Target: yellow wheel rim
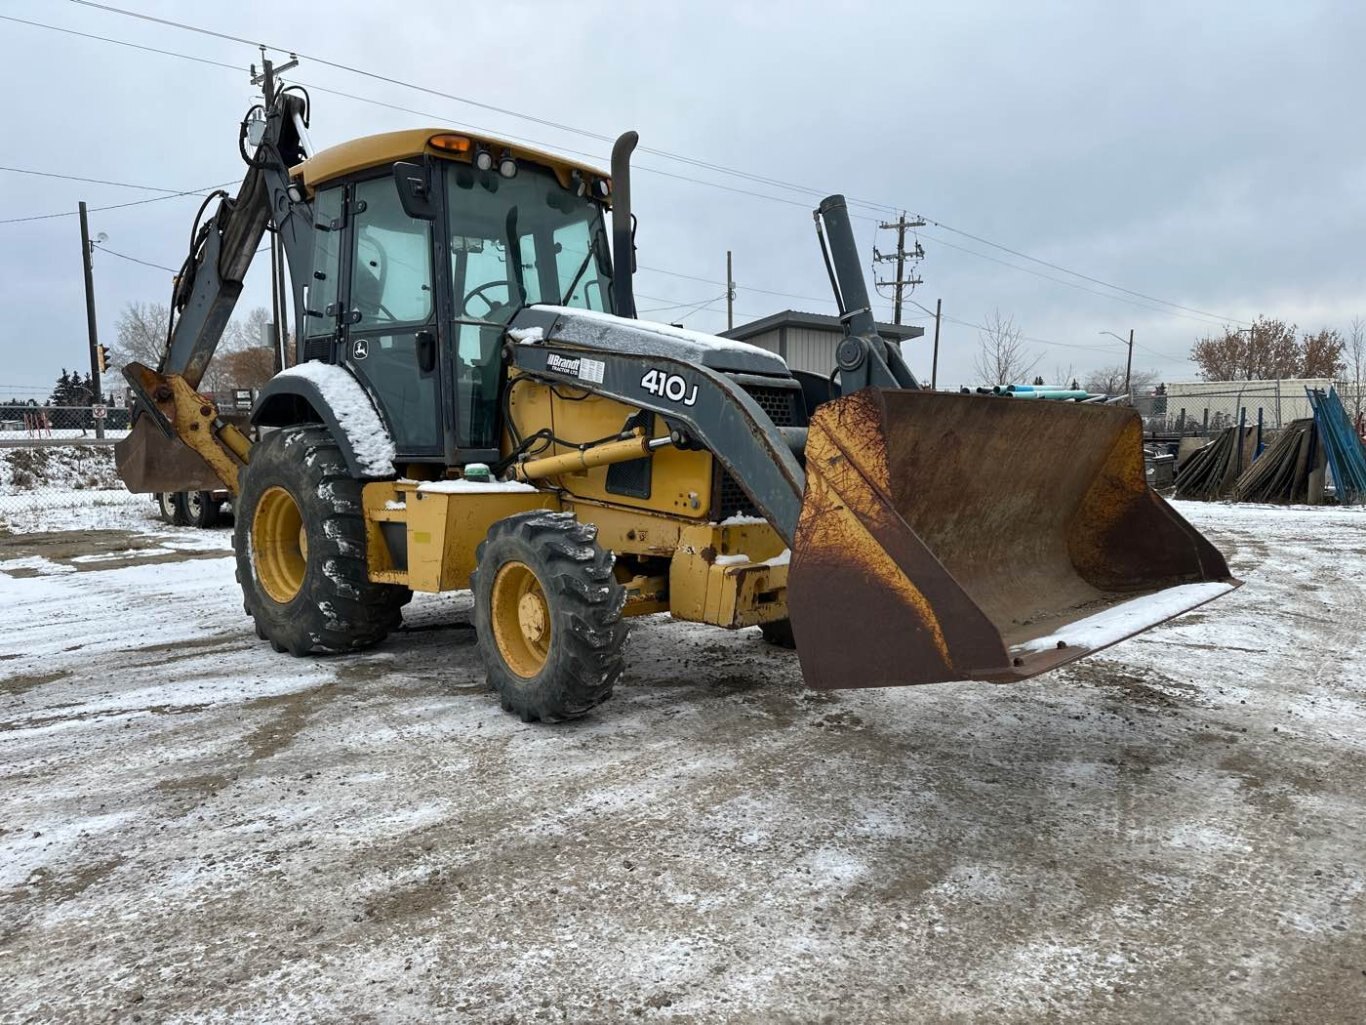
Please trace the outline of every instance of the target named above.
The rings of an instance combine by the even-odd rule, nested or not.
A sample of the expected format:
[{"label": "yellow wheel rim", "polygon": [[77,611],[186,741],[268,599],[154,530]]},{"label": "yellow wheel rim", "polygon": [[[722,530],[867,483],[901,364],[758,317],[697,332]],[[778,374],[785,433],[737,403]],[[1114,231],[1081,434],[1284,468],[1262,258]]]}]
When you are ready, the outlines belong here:
[{"label": "yellow wheel rim", "polygon": [[548,656],[552,632],[550,612],[541,584],[530,567],[520,562],[509,562],[500,567],[494,579],[491,596],[491,619],[495,642],[505,664],[518,676],[528,680],[537,675],[544,666]]},{"label": "yellow wheel rim", "polygon": [[281,486],[272,486],[263,493],[255,509],[251,530],[252,550],[257,579],[269,597],[281,605],[292,601],[302,589],[307,563],[307,542],[300,509],[292,495]]}]

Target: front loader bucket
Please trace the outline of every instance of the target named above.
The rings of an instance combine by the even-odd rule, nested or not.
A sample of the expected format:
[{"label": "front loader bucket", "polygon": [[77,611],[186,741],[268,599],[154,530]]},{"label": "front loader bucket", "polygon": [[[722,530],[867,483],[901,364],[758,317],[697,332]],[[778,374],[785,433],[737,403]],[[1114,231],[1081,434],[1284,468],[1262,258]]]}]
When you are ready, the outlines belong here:
[{"label": "front loader bucket", "polygon": [[144,413],[137,418],[129,435],[115,445],[115,461],[117,470],[127,489],[133,493],[175,492],[197,490],[212,490],[221,488],[225,485],[201,456],[175,436],[168,436],[159,430],[152,414]]},{"label": "front loader bucket", "polygon": [[807,485],[794,544],[788,586],[789,611],[805,680],[816,688],[853,688],[967,680],[1007,681],[1027,678],[1138,633],[1237,587],[1220,552],[1145,483],[1141,421],[1133,410],[1108,406],[870,388],[820,406],[811,421],[806,448]]}]

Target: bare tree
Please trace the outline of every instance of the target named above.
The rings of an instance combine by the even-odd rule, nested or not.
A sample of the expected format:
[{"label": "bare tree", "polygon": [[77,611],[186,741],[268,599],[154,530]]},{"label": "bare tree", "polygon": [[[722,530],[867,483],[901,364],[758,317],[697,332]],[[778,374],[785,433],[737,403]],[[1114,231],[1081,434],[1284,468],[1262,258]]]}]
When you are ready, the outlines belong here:
[{"label": "bare tree", "polygon": [[973,365],[979,380],[985,385],[1004,385],[1022,382],[1030,376],[1041,361],[1041,356],[1033,353],[1024,345],[1020,328],[1014,324],[1013,317],[1004,317],[997,310],[985,319],[985,323],[979,330],[979,349]]},{"label": "bare tree", "polygon": [[[1090,392],[1112,395],[1125,394],[1126,364],[1117,364],[1090,371],[1083,380],[1083,388]],[[1129,375],[1130,387],[1133,394],[1138,394],[1146,391],[1154,386],[1158,379],[1157,372],[1149,370],[1136,369]]]},{"label": "bare tree", "polygon": [[117,367],[122,367],[132,362],[139,362],[154,368],[158,365],[165,347],[169,317],[169,306],[159,303],[143,303],[131,302],[126,305],[116,324],[116,343],[110,347],[110,362]]},{"label": "bare tree", "polygon": [[1079,388],[1078,377],[1074,365],[1070,363],[1065,366],[1055,363],[1051,376],[1046,383],[1052,383],[1064,388]]},{"label": "bare tree", "polygon": [[[199,386],[202,391],[209,393],[225,391],[233,387],[259,387],[263,359],[258,352],[267,336],[264,328],[271,323],[269,311],[262,306],[249,311],[243,319],[231,321],[225,330],[213,358],[209,361]],[[123,310],[116,325],[116,342],[111,348],[111,363],[118,368],[135,361],[156,368],[164,353],[169,322],[169,308],[166,304],[130,302]],[[273,353],[267,341],[265,349],[273,369]],[[234,360],[234,355],[252,353],[244,359]],[[252,383],[237,384],[238,377],[249,379]]]},{"label": "bare tree", "polygon": [[1345,362],[1345,371],[1355,418],[1360,418],[1366,408],[1366,396],[1362,393],[1366,385],[1366,321],[1358,316],[1352,319],[1344,350]]}]

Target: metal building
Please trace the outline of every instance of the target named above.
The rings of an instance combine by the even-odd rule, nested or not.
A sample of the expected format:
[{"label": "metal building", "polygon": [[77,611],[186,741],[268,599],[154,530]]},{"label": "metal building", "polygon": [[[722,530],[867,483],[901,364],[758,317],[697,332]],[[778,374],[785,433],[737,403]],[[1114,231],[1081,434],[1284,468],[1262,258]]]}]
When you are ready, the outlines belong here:
[{"label": "metal building", "polygon": [[[828,375],[835,367],[835,348],[843,336],[839,319],[835,316],[786,310],[720,333],[722,337],[743,341],[776,353],[786,361],[790,369]],[[877,323],[877,331],[889,343],[922,337],[925,329],[917,326]]]}]

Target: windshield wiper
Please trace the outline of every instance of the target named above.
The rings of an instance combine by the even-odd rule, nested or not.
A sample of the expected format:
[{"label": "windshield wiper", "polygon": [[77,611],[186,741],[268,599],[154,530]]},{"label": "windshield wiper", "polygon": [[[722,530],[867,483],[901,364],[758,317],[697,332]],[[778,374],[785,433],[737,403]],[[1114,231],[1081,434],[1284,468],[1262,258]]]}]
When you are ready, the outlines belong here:
[{"label": "windshield wiper", "polygon": [[588,251],[578,268],[567,290],[558,305],[566,306],[583,276],[590,261],[594,256],[598,238],[594,236],[590,243]]},{"label": "windshield wiper", "polygon": [[527,295],[522,264],[521,245],[517,234],[518,208],[514,205],[509,211],[506,219],[507,245],[507,258],[516,283],[518,301],[516,306],[517,310],[526,305]]}]

